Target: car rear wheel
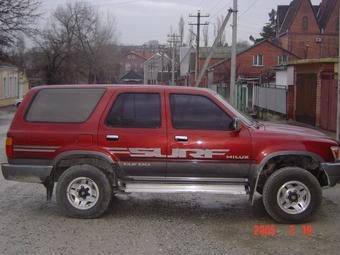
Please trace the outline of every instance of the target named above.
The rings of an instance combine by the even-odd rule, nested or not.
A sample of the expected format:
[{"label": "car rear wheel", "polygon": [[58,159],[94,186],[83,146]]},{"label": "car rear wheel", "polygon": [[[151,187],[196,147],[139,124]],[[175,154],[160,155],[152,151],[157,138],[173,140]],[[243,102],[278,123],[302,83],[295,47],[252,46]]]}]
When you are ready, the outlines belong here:
[{"label": "car rear wheel", "polygon": [[295,167],[287,167],[276,171],[269,177],[264,186],[263,193],[263,202],[266,210],[273,219],[281,223],[298,223],[307,221],[316,211],[321,204],[322,194],[320,185],[317,179],[309,172],[303,169]]},{"label": "car rear wheel", "polygon": [[108,179],[104,173],[96,167],[88,165],[76,165],[78,166],[73,166],[66,170],[59,178],[56,193],[57,202],[59,207],[69,216],[79,218],[96,218],[101,216],[108,208],[112,197],[112,187]]}]

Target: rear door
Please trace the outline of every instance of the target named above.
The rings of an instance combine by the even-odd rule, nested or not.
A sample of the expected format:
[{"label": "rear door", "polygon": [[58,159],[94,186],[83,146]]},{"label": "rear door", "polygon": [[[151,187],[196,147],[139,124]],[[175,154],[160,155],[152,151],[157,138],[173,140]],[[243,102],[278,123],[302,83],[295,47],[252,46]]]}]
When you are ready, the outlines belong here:
[{"label": "rear door", "polygon": [[161,89],[148,90],[142,89],[122,89],[116,90],[100,123],[98,140],[100,145],[110,152],[118,161],[121,171],[120,176],[140,180],[148,180],[150,176],[161,179],[165,178],[166,167],[165,156],[161,153],[166,150],[166,145],[167,141],[166,134],[166,124],[164,108],[164,96]]},{"label": "rear door", "polygon": [[167,176],[168,180],[199,181],[209,180],[209,178],[246,178],[250,167],[251,147],[250,135],[247,128],[242,127],[240,132],[233,131],[233,117],[227,113],[220,103],[215,101],[213,96],[209,93],[203,94],[187,94],[170,90],[166,93],[168,114],[170,117],[168,123],[168,151]]}]

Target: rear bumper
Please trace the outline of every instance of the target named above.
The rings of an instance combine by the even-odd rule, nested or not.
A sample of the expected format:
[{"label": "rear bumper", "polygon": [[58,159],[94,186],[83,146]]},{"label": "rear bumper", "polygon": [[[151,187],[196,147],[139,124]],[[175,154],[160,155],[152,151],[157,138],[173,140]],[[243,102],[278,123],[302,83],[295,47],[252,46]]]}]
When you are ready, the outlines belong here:
[{"label": "rear bumper", "polygon": [[333,186],[337,184],[336,183],[340,181],[340,161],[338,161],[334,162],[322,163],[322,167],[326,173],[329,181],[329,186]]},{"label": "rear bumper", "polygon": [[7,164],[3,164],[1,165],[3,177],[7,180],[17,181],[19,182],[40,183],[44,183],[46,180],[50,175],[53,167],[52,166],[38,165],[17,165]]}]

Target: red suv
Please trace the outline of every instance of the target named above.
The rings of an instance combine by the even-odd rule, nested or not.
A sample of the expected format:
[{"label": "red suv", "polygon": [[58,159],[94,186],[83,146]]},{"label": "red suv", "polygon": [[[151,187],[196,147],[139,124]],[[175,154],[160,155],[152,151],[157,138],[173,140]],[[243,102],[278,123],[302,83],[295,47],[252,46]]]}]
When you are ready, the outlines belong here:
[{"label": "red suv", "polygon": [[109,206],[113,194],[136,192],[165,192],[169,193],[186,192],[206,192],[218,194],[248,194],[252,202],[256,192],[262,195],[265,208],[271,217],[279,222],[300,222],[309,219],[319,206],[322,198],[321,188],[335,185],[340,178],[340,154],[339,143],[319,132],[309,129],[285,125],[259,123],[238,112],[221,97],[212,91],[204,89],[164,86],[83,85],[79,86],[45,86],[32,89],[25,98],[17,111],[7,135],[6,148],[8,164],[2,164],[2,173],[7,180],[42,183],[47,189],[47,198],[51,198],[55,182],[57,182],[56,196],[58,205],[71,217],[94,218],[103,214]]}]

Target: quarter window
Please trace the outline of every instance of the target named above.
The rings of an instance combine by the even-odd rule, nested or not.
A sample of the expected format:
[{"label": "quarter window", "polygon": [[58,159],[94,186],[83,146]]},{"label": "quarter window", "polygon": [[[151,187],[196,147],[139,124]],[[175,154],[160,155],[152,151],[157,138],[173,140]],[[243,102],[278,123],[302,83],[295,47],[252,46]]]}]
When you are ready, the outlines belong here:
[{"label": "quarter window", "polygon": [[161,108],[160,95],[157,93],[123,93],[118,96],[113,105],[110,111],[107,119],[107,123],[109,126],[123,128],[161,128]]},{"label": "quarter window", "polygon": [[177,94],[171,94],[170,97],[171,115],[173,128],[178,129],[205,130],[232,130],[232,120],[223,110],[207,97],[199,95]]},{"label": "quarter window", "polygon": [[84,89],[72,88],[60,89],[58,88],[54,89],[47,88],[39,91],[36,95],[26,115],[26,120],[32,122],[53,122],[76,123],[80,123],[87,120],[103,95],[106,89]]}]

